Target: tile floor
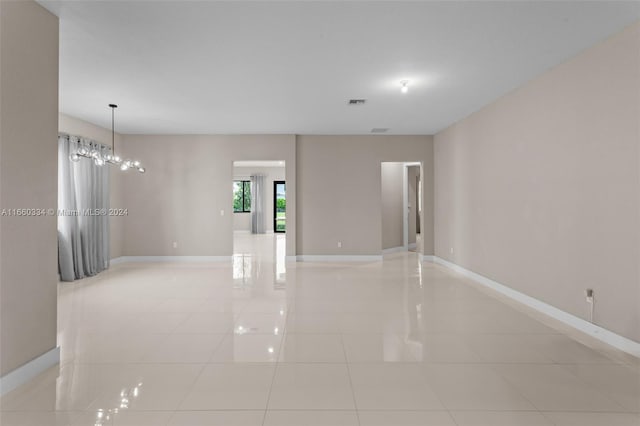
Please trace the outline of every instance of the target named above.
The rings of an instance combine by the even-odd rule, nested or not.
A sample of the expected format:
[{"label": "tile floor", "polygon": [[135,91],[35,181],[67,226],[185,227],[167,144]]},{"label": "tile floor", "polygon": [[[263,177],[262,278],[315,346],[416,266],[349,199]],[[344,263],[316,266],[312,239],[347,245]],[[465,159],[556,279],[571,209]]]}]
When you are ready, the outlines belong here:
[{"label": "tile floor", "polygon": [[383,262],[358,264],[300,263],[292,265],[284,263],[284,236],[237,234],[233,264],[123,264],[85,281],[59,285],[59,339],[63,363],[1,399],[0,425],[45,425],[308,426],[406,426],[410,425],[507,426],[527,425],[640,426],[640,362],[501,298],[442,267],[427,262],[420,267],[415,252],[388,255]]}]

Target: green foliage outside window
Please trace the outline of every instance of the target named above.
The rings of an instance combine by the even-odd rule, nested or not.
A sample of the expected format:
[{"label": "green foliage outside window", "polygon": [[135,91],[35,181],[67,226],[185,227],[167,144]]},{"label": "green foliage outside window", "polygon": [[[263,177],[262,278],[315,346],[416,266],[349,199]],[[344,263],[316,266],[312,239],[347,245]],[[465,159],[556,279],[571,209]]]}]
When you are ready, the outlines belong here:
[{"label": "green foliage outside window", "polygon": [[234,212],[251,212],[251,188],[250,181],[234,181],[233,186],[233,204]]},{"label": "green foliage outside window", "polygon": [[276,211],[275,232],[285,232],[286,224],[286,198],[276,198]]}]

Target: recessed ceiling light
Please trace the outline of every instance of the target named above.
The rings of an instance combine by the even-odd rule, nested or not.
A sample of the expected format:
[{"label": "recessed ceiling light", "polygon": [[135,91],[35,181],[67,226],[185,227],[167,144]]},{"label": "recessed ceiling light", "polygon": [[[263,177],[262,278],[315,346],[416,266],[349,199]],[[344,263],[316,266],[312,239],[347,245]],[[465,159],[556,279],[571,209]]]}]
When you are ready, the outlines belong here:
[{"label": "recessed ceiling light", "polygon": [[349,105],[364,105],[366,101],[365,99],[350,99],[348,102]]},{"label": "recessed ceiling light", "polygon": [[407,93],[408,92],[408,88],[409,82],[408,80],[404,80],[400,81],[401,88],[401,92],[403,93]]}]

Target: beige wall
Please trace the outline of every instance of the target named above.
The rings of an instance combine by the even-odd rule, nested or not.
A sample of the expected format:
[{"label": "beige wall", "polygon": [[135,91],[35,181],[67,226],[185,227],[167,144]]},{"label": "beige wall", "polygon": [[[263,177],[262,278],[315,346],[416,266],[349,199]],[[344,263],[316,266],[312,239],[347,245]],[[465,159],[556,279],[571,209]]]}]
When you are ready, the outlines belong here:
[{"label": "beige wall", "polygon": [[435,136],[435,251],[437,255],[580,317],[587,318],[589,308],[583,295],[586,288],[595,289],[595,323],[624,336],[640,342],[640,151],[640,23],[557,67]]},{"label": "beige wall", "polygon": [[[112,133],[110,129],[106,129],[88,122],[60,113],[59,116],[58,126],[59,132],[87,138],[94,140],[106,145],[111,146],[112,140]],[[124,221],[127,219],[123,216],[113,216],[109,218],[110,232],[110,258],[113,259],[122,256],[124,233]],[[123,202],[121,171],[116,167],[110,166],[110,208],[126,208]],[[116,152],[120,152],[122,137],[119,133],[115,133],[115,144]],[[109,108],[105,105],[105,114],[110,114]]]},{"label": "beige wall", "polygon": [[[382,249],[386,249],[400,247],[404,245],[403,212],[404,208],[403,203],[403,176],[405,169],[404,163],[395,163],[385,162],[381,164],[381,195],[382,245]],[[363,216],[369,213],[362,212]]]},{"label": "beige wall", "polygon": [[[232,198],[233,162],[242,160],[285,161],[288,203],[287,222],[287,255],[295,255],[296,221],[296,154],[295,137],[291,135],[238,135],[232,136],[198,135],[161,136],[147,135],[123,135],[122,153],[138,158],[147,166],[146,174],[130,173],[123,175],[124,204],[129,210],[129,215],[125,220],[125,231],[123,251],[125,256],[231,256],[233,249],[233,217]],[[171,245],[175,240],[179,244],[176,249]]]},{"label": "beige wall", "polygon": [[[58,119],[58,129],[60,133],[66,133],[77,136],[81,136],[95,140],[106,145],[111,146],[112,140],[112,132],[111,130],[59,112]],[[122,136],[116,132],[115,135],[116,150],[119,151],[122,141]],[[110,116],[111,112],[109,108],[105,104],[105,114]]]},{"label": "beige wall", "polygon": [[[423,226],[425,243],[424,254],[433,254],[433,217],[432,213],[433,199],[432,187],[433,169],[433,145],[431,136],[301,136],[297,136],[298,232],[298,254],[307,255],[379,255],[382,249],[381,190],[381,162],[422,162],[425,182]],[[342,248],[337,247],[337,241],[342,241]]]},{"label": "beige wall", "polygon": [[[250,180],[250,175],[260,174],[265,176],[265,205],[264,224],[266,232],[273,232],[274,227],[273,216],[273,197],[274,181],[279,180],[285,180],[285,167],[233,167],[234,180]],[[233,213],[234,230],[241,231],[251,231],[251,213]]]},{"label": "beige wall", "polygon": [[[57,169],[58,49],[58,19],[33,1],[10,2],[0,1],[0,209],[29,208],[57,209]],[[1,216],[0,221],[0,376],[7,373],[56,347],[57,247],[56,216],[18,217]]]},{"label": "beige wall", "polygon": [[[285,176],[287,183],[287,255],[303,254],[344,255],[379,254],[382,248],[380,166],[383,161],[422,161],[425,166],[425,177],[433,179],[433,145],[431,136],[347,136],[241,135],[232,136],[212,135],[123,135],[122,152],[140,159],[147,167],[147,174],[123,174],[123,205],[129,209],[129,216],[125,218],[123,256],[164,256],[181,255],[204,256],[227,256],[232,254],[233,246],[232,232],[233,226],[232,197],[233,161],[248,160],[284,160],[286,165]],[[426,245],[425,254],[432,254],[433,218],[431,208],[433,204],[432,183],[426,182],[425,186],[425,207],[424,224]],[[343,240],[343,248],[337,249],[338,236]],[[175,240],[179,244],[176,249],[171,245]]]}]

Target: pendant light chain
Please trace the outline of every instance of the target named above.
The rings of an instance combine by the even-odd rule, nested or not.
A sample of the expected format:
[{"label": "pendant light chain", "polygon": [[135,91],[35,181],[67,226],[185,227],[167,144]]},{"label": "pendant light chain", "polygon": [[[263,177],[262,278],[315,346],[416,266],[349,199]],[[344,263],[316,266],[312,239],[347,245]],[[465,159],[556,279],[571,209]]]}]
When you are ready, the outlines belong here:
[{"label": "pendant light chain", "polygon": [[114,114],[116,106],[112,104],[110,106],[112,109],[112,155],[116,156],[115,155],[115,139],[114,134],[115,136],[114,123]]}]

